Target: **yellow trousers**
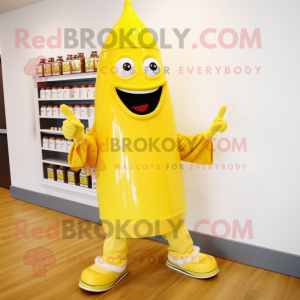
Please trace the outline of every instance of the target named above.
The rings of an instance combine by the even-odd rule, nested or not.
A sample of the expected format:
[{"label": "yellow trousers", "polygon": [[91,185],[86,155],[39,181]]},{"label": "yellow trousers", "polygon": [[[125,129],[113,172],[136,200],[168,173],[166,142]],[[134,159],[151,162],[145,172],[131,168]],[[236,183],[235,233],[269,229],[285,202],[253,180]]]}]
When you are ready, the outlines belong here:
[{"label": "yellow trousers", "polygon": [[[178,230],[172,231],[167,234],[163,236],[169,243],[169,247],[168,249],[170,254],[173,258],[178,259],[185,258],[190,256],[194,253],[193,246],[193,242],[187,228],[184,223]],[[123,238],[118,238],[111,236],[105,239],[104,245],[102,261],[109,264],[115,265],[121,267],[125,265],[127,260],[127,255],[129,246],[131,239]]]}]

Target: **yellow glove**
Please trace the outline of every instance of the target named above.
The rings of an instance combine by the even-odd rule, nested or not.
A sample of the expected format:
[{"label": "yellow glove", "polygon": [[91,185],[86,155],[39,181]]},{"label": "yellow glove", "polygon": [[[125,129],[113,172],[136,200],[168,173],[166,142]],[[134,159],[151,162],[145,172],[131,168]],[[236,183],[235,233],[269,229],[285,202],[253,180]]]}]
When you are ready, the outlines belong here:
[{"label": "yellow glove", "polygon": [[227,121],[223,120],[223,117],[227,109],[227,107],[226,106],[222,106],[219,112],[217,117],[213,122],[210,128],[204,133],[204,137],[207,139],[212,139],[217,132],[221,132],[222,133],[226,131],[228,127]]},{"label": "yellow glove", "polygon": [[73,139],[76,144],[77,144],[79,139],[83,140],[85,137],[84,130],[84,126],[75,116],[71,110],[67,105],[64,104],[60,106],[60,111],[68,118],[63,123],[62,131],[66,139],[71,140]]}]

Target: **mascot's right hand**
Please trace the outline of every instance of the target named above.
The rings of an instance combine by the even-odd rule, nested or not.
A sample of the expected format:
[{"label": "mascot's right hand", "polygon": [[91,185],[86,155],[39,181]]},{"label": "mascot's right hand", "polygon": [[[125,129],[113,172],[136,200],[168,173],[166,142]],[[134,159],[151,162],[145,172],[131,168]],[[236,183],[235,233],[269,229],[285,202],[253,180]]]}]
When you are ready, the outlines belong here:
[{"label": "mascot's right hand", "polygon": [[63,134],[66,139],[71,140],[73,139],[76,144],[78,140],[79,139],[83,139],[85,135],[84,132],[84,126],[80,121],[79,119],[75,117],[74,113],[72,111],[67,105],[64,104],[60,106],[60,111],[66,116],[67,120],[64,121],[63,124],[62,130]]}]

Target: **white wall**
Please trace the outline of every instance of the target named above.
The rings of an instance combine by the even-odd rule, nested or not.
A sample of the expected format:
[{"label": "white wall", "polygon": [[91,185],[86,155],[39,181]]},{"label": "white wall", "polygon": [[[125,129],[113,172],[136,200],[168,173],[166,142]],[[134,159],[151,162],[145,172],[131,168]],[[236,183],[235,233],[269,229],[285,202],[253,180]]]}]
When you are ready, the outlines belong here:
[{"label": "white wall", "polygon": [[[298,174],[300,165],[298,132],[299,98],[298,84],[299,56],[299,42],[297,29],[300,22],[298,15],[299,5],[297,1],[269,1],[207,0],[165,1],[153,0],[149,2],[132,0],[134,8],[146,25],[155,29],[166,28],[167,42],[173,44],[173,50],[162,49],[164,64],[170,67],[171,73],[168,77],[172,95],[179,132],[193,134],[206,131],[222,104],[229,106],[225,117],[229,124],[229,130],[222,136],[217,134],[217,140],[224,136],[230,140],[246,138],[248,152],[222,152],[217,150],[215,154],[215,164],[226,164],[225,170],[193,170],[186,163],[184,172],[188,205],[188,226],[191,230],[199,219],[208,219],[212,223],[221,218],[232,224],[235,218],[243,225],[247,219],[252,219],[254,239],[237,239],[247,243],[300,255],[300,244],[298,240],[300,224],[300,212]],[[30,37],[41,35],[47,37],[56,33],[56,28],[90,28],[96,32],[106,27],[112,27],[120,16],[123,8],[123,0],[108,1],[88,0],[83,3],[77,0],[53,1],[48,0],[0,16],[0,32],[3,63],[5,99],[12,181],[15,186],[53,195],[97,206],[96,200],[42,186],[39,181],[32,82],[32,78],[24,74],[23,69],[29,59],[42,55],[47,57],[75,53],[79,50],[57,49],[15,49],[15,28],[27,28],[30,32]],[[216,28],[219,32],[225,28],[232,28],[239,34],[241,28],[247,28],[250,34],[256,27],[261,29],[262,49],[238,49],[224,49],[220,46],[212,51],[201,46],[195,51],[190,45],[199,41],[199,35],[205,28]],[[203,75],[191,74],[185,69],[184,75],[179,75],[179,66],[212,66],[222,66],[221,74]],[[186,39],[184,50],[178,49],[178,40],[170,28],[193,28]],[[224,74],[224,67],[250,66],[253,72],[248,75]],[[228,164],[246,164],[246,170],[228,170]],[[201,232],[211,233],[211,226],[201,225]],[[260,75],[255,74],[253,66],[261,66]],[[216,39],[211,35],[207,42],[212,42]],[[222,233],[221,224],[217,232]],[[90,53],[88,47],[84,53]]]}]

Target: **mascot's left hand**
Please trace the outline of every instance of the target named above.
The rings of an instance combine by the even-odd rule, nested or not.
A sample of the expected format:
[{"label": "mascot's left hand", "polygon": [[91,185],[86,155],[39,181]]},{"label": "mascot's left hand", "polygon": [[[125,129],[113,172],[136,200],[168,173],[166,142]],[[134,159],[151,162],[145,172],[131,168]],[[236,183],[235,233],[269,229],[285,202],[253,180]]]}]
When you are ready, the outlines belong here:
[{"label": "mascot's left hand", "polygon": [[207,139],[212,139],[217,132],[219,132],[223,133],[227,130],[228,126],[227,122],[223,119],[223,117],[227,109],[227,107],[226,106],[222,106],[219,112],[217,117],[213,122],[210,128],[204,133],[204,137]]}]

